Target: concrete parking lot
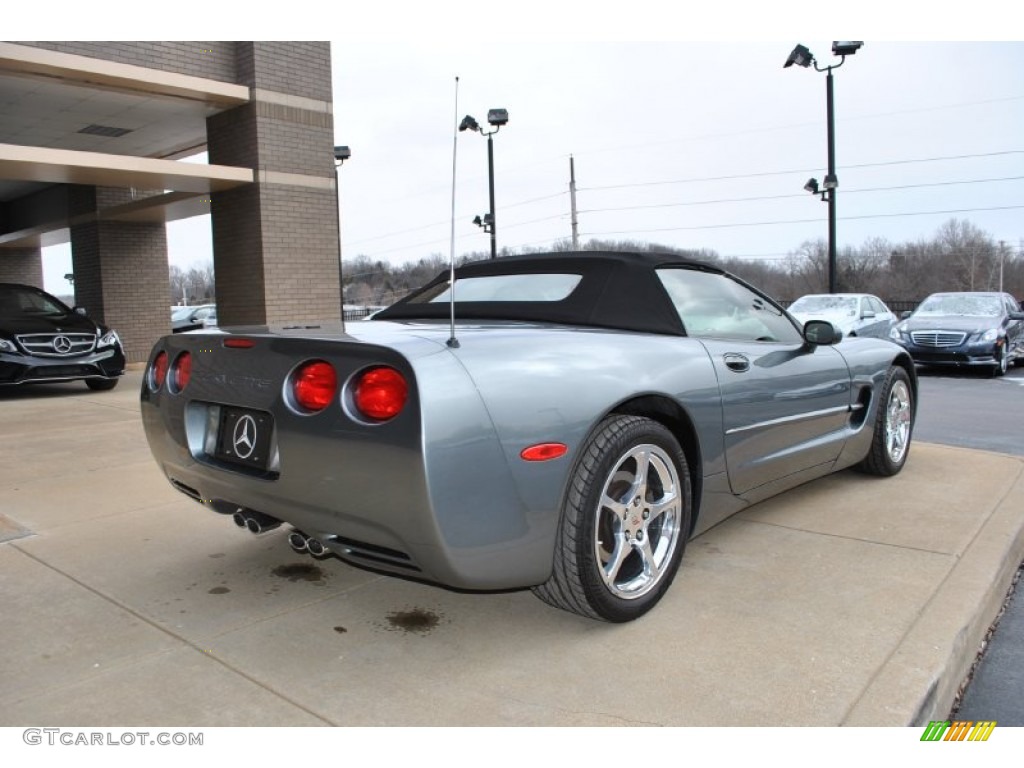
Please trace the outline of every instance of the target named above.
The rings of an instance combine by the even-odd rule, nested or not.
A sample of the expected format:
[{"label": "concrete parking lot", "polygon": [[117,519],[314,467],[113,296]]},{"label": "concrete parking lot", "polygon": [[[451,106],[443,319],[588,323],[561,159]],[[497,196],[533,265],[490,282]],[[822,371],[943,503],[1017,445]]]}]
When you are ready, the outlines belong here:
[{"label": "concrete parking lot", "polygon": [[845,471],[752,508],[690,542],[679,577],[663,603],[641,621],[613,627],[554,610],[525,592],[493,594],[458,593],[357,569],[336,560],[317,561],[294,554],[285,543],[286,527],[256,538],[171,489],[148,453],[138,414],[139,371],[134,371],[112,392],[92,393],[81,384],[50,385],[0,394],[0,597],[5,607],[0,637],[0,726],[204,725],[911,725],[944,718],[1024,552],[1024,457],[916,442],[903,474],[885,481]]}]

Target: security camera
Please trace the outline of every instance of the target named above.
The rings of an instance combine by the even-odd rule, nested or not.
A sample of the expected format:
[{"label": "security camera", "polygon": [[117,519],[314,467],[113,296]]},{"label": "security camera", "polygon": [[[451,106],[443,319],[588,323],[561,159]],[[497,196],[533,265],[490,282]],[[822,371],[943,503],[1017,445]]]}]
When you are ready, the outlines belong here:
[{"label": "security camera", "polygon": [[813,56],[807,47],[797,44],[790,54],[783,66],[787,68],[795,64],[802,67],[809,67],[814,60]]}]

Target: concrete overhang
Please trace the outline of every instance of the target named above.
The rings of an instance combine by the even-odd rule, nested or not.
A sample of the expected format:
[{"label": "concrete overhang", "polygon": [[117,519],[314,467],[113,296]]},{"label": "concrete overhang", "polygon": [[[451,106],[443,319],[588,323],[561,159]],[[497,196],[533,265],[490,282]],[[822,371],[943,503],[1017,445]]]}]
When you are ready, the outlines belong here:
[{"label": "concrete overhang", "polygon": [[168,190],[200,194],[221,191],[253,182],[252,169],[82,151],[0,144],[0,178],[27,181],[132,188],[150,190]]},{"label": "concrete overhang", "polygon": [[250,102],[249,87],[229,83],[72,54],[56,52],[34,47],[0,42],[0,70],[23,75],[57,78],[62,81],[95,87],[177,97],[229,108]]}]

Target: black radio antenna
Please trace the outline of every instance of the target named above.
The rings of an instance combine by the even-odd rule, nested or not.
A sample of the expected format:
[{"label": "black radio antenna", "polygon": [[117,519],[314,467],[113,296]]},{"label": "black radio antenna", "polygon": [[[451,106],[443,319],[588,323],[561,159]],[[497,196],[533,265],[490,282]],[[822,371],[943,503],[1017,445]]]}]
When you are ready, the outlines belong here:
[{"label": "black radio antenna", "polygon": [[456,171],[458,128],[458,91],[459,77],[455,76],[455,126],[453,142],[453,161],[451,207],[450,258],[449,290],[450,294],[450,337],[446,344],[450,348],[456,348],[460,346],[455,334],[455,214],[456,192]]}]

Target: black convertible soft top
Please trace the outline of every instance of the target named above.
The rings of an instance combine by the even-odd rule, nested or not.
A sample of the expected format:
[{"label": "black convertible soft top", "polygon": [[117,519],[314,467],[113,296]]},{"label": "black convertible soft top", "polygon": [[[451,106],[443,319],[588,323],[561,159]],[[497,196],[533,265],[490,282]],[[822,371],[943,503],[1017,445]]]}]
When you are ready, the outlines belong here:
[{"label": "black convertible soft top", "polygon": [[[457,284],[455,319],[546,322],[685,336],[681,320],[655,270],[662,267],[685,267],[724,275],[723,270],[700,262],[684,260],[671,254],[583,251],[579,252],[534,254],[474,262],[456,268],[456,280],[484,276],[555,273],[580,275],[581,280],[566,298],[559,301],[459,301]],[[447,302],[425,302],[417,298],[448,284],[450,274],[446,271],[418,290],[373,317],[380,320],[429,319],[448,319],[451,311]]]}]

